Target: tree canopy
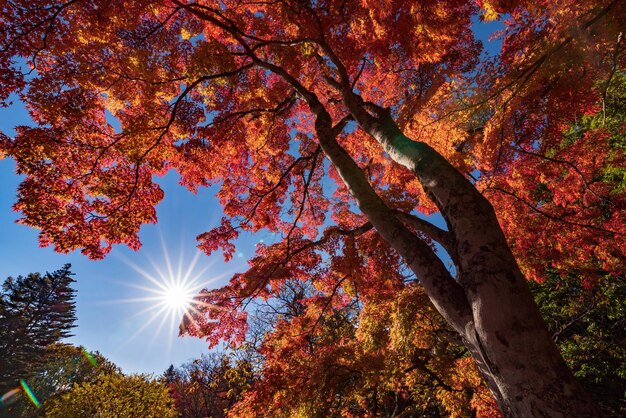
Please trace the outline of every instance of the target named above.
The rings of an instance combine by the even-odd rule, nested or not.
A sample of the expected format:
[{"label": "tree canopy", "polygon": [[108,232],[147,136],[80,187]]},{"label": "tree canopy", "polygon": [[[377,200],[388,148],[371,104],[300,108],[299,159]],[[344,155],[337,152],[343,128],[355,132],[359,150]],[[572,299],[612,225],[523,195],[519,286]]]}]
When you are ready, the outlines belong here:
[{"label": "tree canopy", "polygon": [[[225,417],[229,411],[240,398],[243,391],[247,390],[253,375],[250,363],[244,359],[237,360],[223,353],[213,352],[184,364],[177,368],[170,366],[163,375],[163,381],[167,384],[178,411],[183,418],[203,418],[209,416],[215,418]],[[266,415],[268,413],[266,405],[259,405],[259,412],[263,410]]]},{"label": "tree canopy", "polygon": [[[500,417],[499,413],[466,350],[423,295],[405,294],[395,299],[381,293],[380,298],[385,300],[380,311],[364,310],[355,302],[344,309],[326,313],[312,331],[307,320],[287,320],[311,315],[306,306],[298,301],[315,292],[300,281],[292,281],[275,300],[261,302],[251,309],[251,329],[243,346],[228,355],[216,353],[187,363],[178,368],[171,367],[163,374],[182,418],[222,417],[286,416],[320,417],[335,416],[401,416]],[[548,269],[545,282],[531,286],[544,318],[565,359],[576,375],[608,414],[618,417],[625,414],[624,392],[626,388],[624,332],[626,320],[626,283],[607,275],[600,277],[594,287],[586,289],[575,272],[563,277]]]},{"label": "tree canopy", "polygon": [[45,416],[51,418],[63,418],[67,417],[86,418],[95,417],[146,418],[178,418],[178,413],[165,385],[158,381],[143,375],[133,375],[127,376],[120,373],[104,374],[96,382],[86,382],[74,385],[71,390],[51,399],[46,406]]},{"label": "tree canopy", "polygon": [[[291,280],[311,283],[316,292],[299,301],[305,311],[319,314],[342,311],[354,303],[383,320],[385,303],[409,293],[418,299],[421,289],[469,351],[500,409],[507,416],[593,416],[598,410],[567,369],[532,298],[525,279],[544,280],[547,266],[563,276],[575,270],[588,286],[605,274],[623,278],[626,257],[623,120],[625,6],[620,0],[451,0],[432,2],[393,0],[260,2],[161,0],[151,2],[111,0],[14,1],[0,10],[3,38],[0,55],[0,100],[17,93],[30,111],[34,126],[17,128],[15,137],[1,136],[0,150],[17,161],[18,172],[25,175],[15,208],[23,214],[22,222],[41,229],[40,242],[62,252],[78,249],[92,258],[103,258],[115,243],[138,248],[140,225],[156,221],[155,206],[164,195],[152,178],[175,168],[188,189],[214,185],[224,213],[221,224],[198,237],[200,248],[209,254],[220,249],[229,260],[241,234],[267,230],[281,235],[279,243],[260,244],[247,272],[235,275],[225,288],[203,292],[181,330],[217,342],[243,343],[249,331],[246,308],[252,300],[277,298]],[[502,19],[501,51],[494,59],[485,56],[472,28],[477,19]],[[424,219],[438,211],[446,224],[442,228]],[[284,321],[317,323],[315,316],[299,315]]]},{"label": "tree canopy", "polygon": [[582,284],[578,272],[572,272],[568,275],[561,276],[552,271],[548,271],[546,280],[541,284],[532,283],[532,286],[543,315],[567,363],[589,391],[612,417],[626,414],[626,327],[626,281],[621,278],[617,279],[609,275],[599,276],[593,288],[585,288]]}]

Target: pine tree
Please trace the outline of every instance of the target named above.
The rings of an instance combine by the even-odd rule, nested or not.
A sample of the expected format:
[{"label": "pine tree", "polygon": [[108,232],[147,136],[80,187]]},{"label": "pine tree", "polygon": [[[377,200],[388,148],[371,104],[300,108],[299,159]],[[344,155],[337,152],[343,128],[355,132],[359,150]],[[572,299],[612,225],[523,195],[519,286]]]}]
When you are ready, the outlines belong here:
[{"label": "pine tree", "polygon": [[164,383],[169,385],[178,379],[178,373],[173,364],[171,364],[162,375],[162,379]]},{"label": "pine tree", "polygon": [[76,319],[75,310],[75,291],[71,286],[74,280],[68,263],[59,270],[43,275],[39,273],[32,273],[24,277],[20,276],[15,279],[11,277],[7,278],[3,284],[0,296],[0,390],[16,386],[20,378],[25,378],[29,370],[38,365],[46,347],[67,337],[71,336],[70,331]]}]

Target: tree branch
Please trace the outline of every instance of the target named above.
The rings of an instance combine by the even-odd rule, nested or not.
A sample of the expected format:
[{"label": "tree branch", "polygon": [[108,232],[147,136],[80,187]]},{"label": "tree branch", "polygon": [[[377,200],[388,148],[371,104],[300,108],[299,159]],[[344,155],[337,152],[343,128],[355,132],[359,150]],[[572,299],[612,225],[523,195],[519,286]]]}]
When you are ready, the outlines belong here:
[{"label": "tree branch", "polygon": [[[360,208],[383,238],[402,256],[419,279],[436,307],[458,332],[464,334],[466,326],[472,321],[472,313],[468,301],[462,288],[450,275],[443,263],[424,241],[420,239],[398,220],[370,185],[363,172],[349,154],[337,143],[330,116],[316,95],[280,66],[261,60],[247,43],[241,33],[232,22],[224,21],[221,15],[219,19],[192,5],[183,3],[179,0],[172,1],[204,20],[221,28],[233,36],[246,52],[255,64],[278,75],[291,85],[306,102],[315,117],[315,129],[321,148],[335,166]],[[353,117],[361,124],[368,124],[370,129],[373,117],[360,106],[358,96],[352,92],[350,80],[346,68],[331,48],[322,40],[317,42],[338,69],[344,99]]]},{"label": "tree branch", "polygon": [[626,234],[619,232],[595,226],[590,224],[586,224],[574,221],[570,221],[562,217],[556,216],[549,213],[536,207],[530,203],[518,196],[514,193],[498,187],[491,186],[483,190],[483,192],[490,191],[490,190],[497,191],[514,198],[528,207],[532,210],[549,219],[559,222],[579,227],[595,230],[604,233],[620,236],[626,236]]},{"label": "tree branch", "polygon": [[440,244],[448,253],[452,257],[456,265],[456,260],[458,257],[453,237],[449,232],[436,226],[429,222],[414,215],[397,210],[393,211],[397,218],[406,225],[423,233]]}]

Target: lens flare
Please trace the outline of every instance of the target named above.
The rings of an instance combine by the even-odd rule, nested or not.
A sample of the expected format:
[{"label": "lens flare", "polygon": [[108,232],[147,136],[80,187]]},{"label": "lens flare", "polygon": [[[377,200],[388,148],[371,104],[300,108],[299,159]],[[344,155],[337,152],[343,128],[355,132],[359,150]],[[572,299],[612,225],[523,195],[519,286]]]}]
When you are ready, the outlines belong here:
[{"label": "lens flare", "polygon": [[6,406],[10,405],[15,402],[18,398],[18,394],[21,392],[21,388],[15,388],[5,393],[0,399],[0,406]]},{"label": "lens flare", "polygon": [[95,357],[88,351],[85,349],[83,349],[83,354],[87,359],[92,366],[95,367],[97,366],[97,361]]},{"label": "lens flare", "polygon": [[38,408],[40,407],[40,403],[25,380],[21,379],[20,378],[20,383],[22,387],[22,388],[29,398],[34,405]]}]

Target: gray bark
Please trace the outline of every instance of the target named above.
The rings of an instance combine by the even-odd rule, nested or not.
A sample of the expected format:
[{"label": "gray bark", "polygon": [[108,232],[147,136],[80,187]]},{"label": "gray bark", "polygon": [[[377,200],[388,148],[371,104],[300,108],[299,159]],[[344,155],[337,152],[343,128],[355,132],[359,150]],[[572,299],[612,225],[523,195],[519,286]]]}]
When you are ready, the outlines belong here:
[{"label": "gray bark", "polygon": [[[459,271],[458,281],[471,312],[471,318],[460,333],[478,366],[503,413],[510,417],[592,417],[601,415],[600,410],[581,387],[566,366],[543,321],[526,282],[509,248],[492,206],[468,180],[427,144],[413,141],[402,134],[389,115],[383,111],[376,118],[359,108],[351,113],[362,127],[380,143],[392,159],[413,171],[420,181],[424,189],[437,205],[446,221],[455,246],[454,250]],[[437,307],[443,313],[449,308],[445,304]]]},{"label": "gray bark", "polygon": [[367,112],[359,97],[353,93],[346,70],[328,45],[319,43],[336,65],[340,76],[340,83],[329,78],[329,83],[342,91],[344,103],[359,126],[378,141],[393,160],[413,171],[446,220],[449,232],[445,244],[459,270],[458,280],[452,278],[441,261],[422,240],[401,222],[402,217],[386,206],[370,185],[364,174],[351,157],[335,140],[341,126],[333,128],[331,117],[316,96],[282,68],[261,60],[250,52],[256,64],[283,77],[307,102],[316,119],[315,127],[320,146],[336,168],[360,208],[380,235],[399,253],[419,279],[433,304],[448,322],[460,335],[476,362],[487,384],[504,415],[508,417],[595,417],[603,414],[581,387],[567,368],[549,334],[524,278],[509,248],[491,205],[468,180],[427,144],[410,140],[398,128],[387,110],[373,106],[376,116]]}]

